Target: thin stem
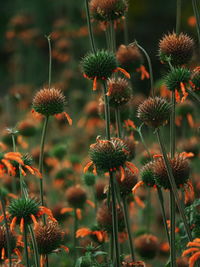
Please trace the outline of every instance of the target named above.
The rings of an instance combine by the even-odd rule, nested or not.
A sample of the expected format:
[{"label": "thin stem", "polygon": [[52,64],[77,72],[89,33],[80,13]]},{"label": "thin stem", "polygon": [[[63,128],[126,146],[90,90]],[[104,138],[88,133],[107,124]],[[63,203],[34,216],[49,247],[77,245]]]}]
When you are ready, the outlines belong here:
[{"label": "thin stem", "polygon": [[113,260],[114,256],[113,243],[113,232],[111,232],[110,235],[109,250],[110,260]]},{"label": "thin stem", "polygon": [[176,34],[179,35],[180,33],[181,19],[181,1],[183,0],[177,0],[176,15]]},{"label": "thin stem", "polygon": [[192,237],[191,232],[189,226],[187,222],[187,218],[186,217],[182,206],[179,198],[178,193],[177,187],[175,181],[170,163],[169,162],[165,148],[164,143],[161,136],[160,131],[160,129],[157,129],[157,136],[161,150],[163,155],[164,161],[169,179],[172,190],[181,216],[183,221],[184,226],[189,240],[192,241]]},{"label": "thin stem", "polygon": [[35,238],[35,234],[34,233],[31,225],[29,225],[28,228],[29,231],[31,236],[33,248],[34,254],[35,265],[36,267],[40,267],[39,261],[39,257],[37,243]]},{"label": "thin stem", "polygon": [[130,221],[129,214],[127,206],[127,199],[125,197],[121,200],[123,201],[123,205],[124,215],[126,227],[128,235],[129,245],[130,250],[131,254],[132,260],[135,261],[134,246],[133,247],[132,237],[130,225]]},{"label": "thin stem", "polygon": [[112,220],[113,234],[113,238],[115,249],[116,265],[115,265],[116,267],[120,266],[120,255],[119,250],[118,233],[118,221],[117,217],[116,202],[116,198],[115,189],[113,173],[111,171],[110,173],[110,181],[111,187],[112,205]]},{"label": "thin stem", "polygon": [[110,140],[110,119],[109,106],[109,102],[107,94],[107,90],[105,82],[103,82],[104,92],[104,98],[105,114],[106,130],[106,135],[108,140]]},{"label": "thin stem", "polygon": [[170,249],[171,263],[172,267],[175,267],[176,265],[176,255],[175,238],[175,211],[176,205],[174,196],[172,190],[170,190]]},{"label": "thin stem", "polygon": [[52,69],[52,55],[51,42],[50,35],[46,36],[45,37],[47,38],[49,50],[49,74],[48,75],[49,79],[48,84],[50,90],[51,83]]},{"label": "thin stem", "polygon": [[76,212],[76,210],[74,207],[74,231],[73,235],[74,241],[74,264],[76,261],[76,257],[77,255],[76,250],[77,244],[76,233],[78,228],[78,224]]},{"label": "thin stem", "polygon": [[172,91],[172,97],[171,101],[172,105],[171,115],[170,122],[170,150],[171,156],[173,159],[175,152],[176,141],[175,138],[175,93],[176,92]]},{"label": "thin stem", "polygon": [[7,250],[9,262],[9,267],[13,266],[12,265],[11,251],[10,240],[10,234],[7,220],[6,215],[5,203],[3,198],[1,197],[3,196],[0,196],[2,209],[4,220],[6,232],[6,236]]},{"label": "thin stem", "polygon": [[157,187],[158,198],[159,198],[161,209],[163,220],[164,226],[166,233],[168,241],[169,245],[170,243],[170,238],[167,224],[167,220],[164,206],[164,200],[161,188],[159,187]]},{"label": "thin stem", "polygon": [[[46,135],[48,122],[49,118],[47,115],[45,118],[45,121],[43,127],[41,140],[40,149],[39,166],[39,170],[42,175],[43,172],[43,165],[44,149],[45,139]],[[40,179],[40,197],[42,206],[44,205],[43,188],[43,179]]]},{"label": "thin stem", "polygon": [[194,92],[192,90],[186,89],[186,90],[191,97],[199,104],[200,104],[200,97]]},{"label": "thin stem", "polygon": [[196,20],[196,27],[198,36],[199,46],[200,44],[200,17],[198,4],[197,0],[192,0],[193,10]]},{"label": "thin stem", "polygon": [[28,251],[27,236],[27,226],[25,223],[24,228],[24,249],[25,255],[26,267],[29,267],[30,266],[29,262]]},{"label": "thin stem", "polygon": [[12,136],[13,150],[13,152],[16,152],[16,145],[15,138],[15,134],[10,135]]},{"label": "thin stem", "polygon": [[117,135],[120,139],[122,137],[121,128],[121,122],[120,115],[120,111],[119,107],[116,107],[115,109],[115,113],[116,125],[117,131]]},{"label": "thin stem", "polygon": [[92,28],[90,16],[89,6],[88,4],[88,0],[85,0],[85,4],[86,10],[87,21],[89,33],[90,40],[91,46],[93,53],[96,53],[96,51],[94,39]]},{"label": "thin stem", "polygon": [[[17,192],[17,184],[15,176],[13,179],[12,185],[13,193],[16,194]],[[14,152],[16,152],[16,147],[15,134],[10,135],[12,136],[13,151]]]},{"label": "thin stem", "polygon": [[150,159],[151,157],[152,159],[152,157],[147,146],[142,134],[142,131],[141,131],[144,124],[143,122],[137,130],[138,133],[140,137],[142,143]]},{"label": "thin stem", "polygon": [[144,48],[137,43],[137,42],[136,40],[133,44],[133,45],[137,45],[137,46],[144,54],[147,60],[149,69],[150,77],[150,82],[151,86],[150,91],[151,92],[153,97],[155,96],[154,85],[153,70],[151,60],[148,54]]}]

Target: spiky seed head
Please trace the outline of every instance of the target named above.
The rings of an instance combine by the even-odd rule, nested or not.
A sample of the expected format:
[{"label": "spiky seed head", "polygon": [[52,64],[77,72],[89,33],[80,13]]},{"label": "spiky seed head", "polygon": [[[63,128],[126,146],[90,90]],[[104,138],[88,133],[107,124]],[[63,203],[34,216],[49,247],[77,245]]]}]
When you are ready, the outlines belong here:
[{"label": "spiky seed head", "polygon": [[33,100],[33,109],[37,112],[45,116],[51,116],[62,113],[64,110],[64,106],[65,108],[66,101],[65,97],[62,92],[58,89],[53,88],[49,89],[45,88],[46,89],[42,89],[38,92],[36,94]]},{"label": "spiky seed head", "polygon": [[154,97],[156,98],[148,97],[150,98],[146,99],[143,103],[139,105],[137,112],[137,117],[141,120],[147,125],[151,127],[156,128],[160,127],[166,124],[170,116],[171,109],[171,105],[163,98],[159,97]]},{"label": "spiky seed head", "polygon": [[181,89],[180,83],[182,82],[184,84],[189,82],[191,74],[190,70],[186,68],[176,67],[178,68],[172,68],[168,74],[166,76],[164,80],[165,80],[165,83],[168,89],[172,91],[179,90]]},{"label": "spiky seed head", "polygon": [[94,79],[95,77],[100,80],[105,80],[109,78],[117,67],[117,62],[115,56],[112,52],[104,50],[99,50],[95,53],[90,53],[88,54],[82,59],[81,64],[82,70],[85,75],[90,79]]},{"label": "spiky seed head", "polygon": [[177,107],[176,111],[177,115],[187,118],[185,117],[189,114],[193,115],[195,111],[195,107],[193,103],[194,102],[192,102],[188,100],[187,100],[183,102],[178,104]]},{"label": "spiky seed head", "polygon": [[73,186],[67,189],[66,193],[66,197],[69,204],[71,206],[74,208],[83,208],[84,205],[86,201],[87,197],[85,190],[83,189],[78,185],[74,186]]},{"label": "spiky seed head", "polygon": [[89,172],[85,173],[83,177],[84,183],[88,186],[93,186],[94,185],[96,181],[96,176],[92,173]]},{"label": "spiky seed head", "polygon": [[127,262],[122,262],[122,267],[145,267],[146,266],[144,262],[142,261],[136,261],[132,262],[134,261],[131,261]]},{"label": "spiky seed head", "polygon": [[136,250],[141,257],[144,258],[149,259],[153,259],[156,255],[158,251],[159,247],[159,244],[158,239],[156,236],[149,234],[143,234],[135,239],[135,246]]},{"label": "spiky seed head", "polygon": [[126,0],[91,0],[90,3],[90,8],[91,14],[94,19],[98,21],[113,21],[118,19],[122,17],[125,13],[128,7],[128,5]]},{"label": "spiky seed head", "polygon": [[[4,247],[5,251],[5,255],[7,259],[8,256],[8,252],[7,241],[6,235],[7,235],[5,226],[0,226],[0,250],[1,252]],[[9,240],[11,252],[16,248],[16,239],[15,235],[11,232],[9,230]]]},{"label": "spiky seed head", "polygon": [[128,149],[125,144],[123,140],[118,138],[111,138],[111,140],[98,140],[94,145],[93,143],[90,147],[89,154],[92,161],[95,165],[97,169],[97,171],[104,172],[109,172],[110,170],[114,170],[121,166],[123,166],[127,159],[127,157],[129,153]]},{"label": "spiky seed head", "polygon": [[105,191],[107,184],[103,181],[99,180],[95,185],[95,194],[98,201],[100,201],[106,198],[106,196],[107,196]]},{"label": "spiky seed head", "polygon": [[116,56],[117,59],[121,66],[123,66],[127,71],[132,72],[137,68],[139,68],[143,62],[143,57],[139,49],[136,45],[130,45],[126,46],[124,45],[120,45],[117,51]]},{"label": "spiky seed head", "polygon": [[[112,213],[110,208],[106,202],[104,202],[99,208],[97,212],[97,222],[100,228],[109,232],[112,232]],[[123,215],[123,211],[118,207],[117,206],[117,210],[118,228],[119,232],[123,231],[125,227],[124,219]]]},{"label": "spiky seed head", "polygon": [[60,160],[62,160],[65,156],[67,152],[67,148],[66,145],[62,144],[58,144],[54,146],[51,152],[53,156]]},{"label": "spiky seed head", "polygon": [[35,135],[37,131],[37,129],[34,123],[30,121],[23,121],[19,123],[18,128],[19,134],[26,137],[30,137]]},{"label": "spiky seed head", "polygon": [[111,106],[116,107],[120,107],[127,103],[131,98],[131,90],[130,88],[127,80],[123,78],[110,78],[107,83],[109,96],[109,102]]},{"label": "spiky seed head", "polygon": [[195,91],[199,91],[200,89],[200,67],[195,68],[192,72],[191,76],[191,80],[194,86],[193,89]]},{"label": "spiky seed head", "polygon": [[138,179],[137,175],[134,175],[130,170],[126,169],[125,170],[125,177],[123,181],[121,181],[121,173],[119,172],[116,173],[116,177],[119,187],[120,193],[122,197],[128,196],[132,191],[132,189],[136,184],[138,180]]},{"label": "spiky seed head", "polygon": [[56,222],[49,222],[45,225],[38,225],[38,226],[35,231],[35,236],[38,248],[39,255],[40,254],[44,255],[52,253],[53,251],[59,248],[63,241],[63,233]]},{"label": "spiky seed head", "polygon": [[155,182],[154,172],[153,169],[154,161],[151,161],[146,164],[145,164],[141,170],[141,178],[145,185],[149,187],[151,187],[155,186],[156,183]]},{"label": "spiky seed head", "polygon": [[24,218],[24,223],[27,224],[32,223],[32,219],[31,219],[30,215],[34,215],[36,218],[39,211],[39,204],[35,199],[29,198],[18,198],[20,199],[16,199],[12,200],[8,208],[8,210],[12,218],[17,217],[17,223],[20,223],[21,219]]},{"label": "spiky seed head", "polygon": [[[190,169],[188,161],[185,157],[180,154],[176,154],[174,158],[170,158],[168,157],[169,162],[171,166],[173,174],[177,188],[179,188],[186,184],[189,178],[190,173]],[[154,163],[153,168],[156,184],[165,189],[171,189],[171,185],[168,176],[166,167],[163,158],[158,158]]]},{"label": "spiky seed head", "polygon": [[182,65],[188,63],[191,59],[193,54],[194,48],[194,41],[187,34],[181,33],[178,36],[175,32],[170,34],[166,35],[160,40],[159,45],[159,52],[160,60],[163,62],[167,62],[169,58],[170,60],[172,65]]}]

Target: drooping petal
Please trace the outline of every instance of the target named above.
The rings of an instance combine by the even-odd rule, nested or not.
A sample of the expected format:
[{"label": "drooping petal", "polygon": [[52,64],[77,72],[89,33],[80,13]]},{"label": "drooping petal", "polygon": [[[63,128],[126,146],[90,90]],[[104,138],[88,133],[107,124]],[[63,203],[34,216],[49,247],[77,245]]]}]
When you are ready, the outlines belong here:
[{"label": "drooping petal", "polygon": [[136,190],[143,185],[144,185],[144,182],[142,181],[140,181],[133,187],[132,192],[134,195],[136,191]]},{"label": "drooping petal", "polygon": [[15,169],[11,163],[6,159],[3,159],[1,160],[2,162],[6,167],[9,175],[14,176],[15,176],[16,172],[15,173]]},{"label": "drooping petal", "polygon": [[122,183],[124,181],[125,177],[125,172],[123,167],[122,166],[118,167],[120,168],[121,175],[121,179],[120,179]]},{"label": "drooping petal", "polygon": [[184,251],[183,250],[182,256],[185,256],[191,253],[199,251],[199,248],[190,248],[188,249]]},{"label": "drooping petal", "polygon": [[90,201],[91,200],[86,200],[86,203],[92,207],[93,208],[95,208],[95,206],[94,202]]},{"label": "drooping petal", "polygon": [[140,206],[141,208],[145,208],[145,205],[143,201],[136,195],[134,195],[135,202],[139,205],[137,206]]},{"label": "drooping petal", "polygon": [[18,217],[14,217],[11,222],[10,227],[10,231],[13,232],[16,224],[17,218]]},{"label": "drooping petal", "polygon": [[191,128],[194,128],[195,127],[195,123],[191,114],[189,113],[185,116],[187,116],[187,119],[189,124]]},{"label": "drooping petal", "polygon": [[89,163],[88,162],[84,168],[83,172],[86,173],[88,170],[93,164],[93,162],[91,160]]},{"label": "drooping petal", "polygon": [[60,212],[62,214],[69,212],[72,212],[73,210],[73,208],[67,207],[63,208],[62,208]]},{"label": "drooping petal", "polygon": [[63,245],[61,245],[59,246],[65,250],[65,252],[69,253],[69,248]]},{"label": "drooping petal", "polygon": [[194,267],[194,266],[196,262],[200,257],[200,252],[196,252],[193,256],[190,257],[189,262],[189,267]]},{"label": "drooping petal", "polygon": [[82,238],[91,234],[92,232],[90,229],[86,228],[81,228],[77,230],[76,233],[76,238],[82,237]]},{"label": "drooping petal", "polygon": [[181,99],[180,100],[180,95],[177,89],[175,89],[175,95],[176,103],[180,103]]},{"label": "drooping petal", "polygon": [[67,120],[70,126],[72,125],[72,120],[68,113],[67,112],[63,112],[63,113]]},{"label": "drooping petal", "polygon": [[188,92],[187,94],[185,86],[183,82],[181,82],[180,85],[183,96],[181,100],[181,102],[184,102],[188,95]]},{"label": "drooping petal", "polygon": [[137,72],[141,72],[141,80],[144,80],[145,78],[149,79],[150,77],[150,76],[146,69],[144,65],[141,65],[140,67],[136,69]]},{"label": "drooping petal", "polygon": [[96,91],[97,89],[97,77],[95,77],[93,81],[93,91]]},{"label": "drooping petal", "polygon": [[122,68],[118,67],[112,72],[118,72],[118,71],[123,73],[129,80],[130,78],[130,74],[125,70]]},{"label": "drooping petal", "polygon": [[76,215],[79,220],[83,219],[82,218],[82,214],[81,209],[76,209]]},{"label": "drooping petal", "polygon": [[20,225],[20,232],[23,233],[24,231],[24,218],[21,218]]},{"label": "drooping petal", "polygon": [[32,213],[30,216],[33,222],[34,226],[34,231],[37,227],[38,225],[38,223],[34,215]]}]

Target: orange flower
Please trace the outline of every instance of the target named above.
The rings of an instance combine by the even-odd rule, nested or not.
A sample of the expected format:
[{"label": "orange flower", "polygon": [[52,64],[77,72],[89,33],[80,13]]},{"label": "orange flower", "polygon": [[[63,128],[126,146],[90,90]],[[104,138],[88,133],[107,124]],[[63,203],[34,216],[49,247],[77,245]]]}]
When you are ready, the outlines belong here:
[{"label": "orange flower", "polygon": [[97,238],[99,242],[101,242],[105,241],[105,239],[107,235],[105,231],[103,231],[97,230],[93,231],[88,228],[81,228],[77,230],[76,235],[77,238],[82,237],[82,238],[86,236],[93,235],[95,235]]},{"label": "orange flower", "polygon": [[187,256],[188,254],[192,254],[192,256],[190,256],[189,261],[189,267],[194,267],[194,266],[196,262],[200,257],[200,238],[197,238],[193,240],[194,241],[188,243],[187,246],[187,247],[191,247],[187,249],[182,253],[182,256]]},{"label": "orange flower", "polygon": [[144,80],[145,78],[148,79],[150,78],[150,76],[146,69],[144,65],[141,65],[140,67],[136,69],[136,72],[141,72],[141,80]]}]

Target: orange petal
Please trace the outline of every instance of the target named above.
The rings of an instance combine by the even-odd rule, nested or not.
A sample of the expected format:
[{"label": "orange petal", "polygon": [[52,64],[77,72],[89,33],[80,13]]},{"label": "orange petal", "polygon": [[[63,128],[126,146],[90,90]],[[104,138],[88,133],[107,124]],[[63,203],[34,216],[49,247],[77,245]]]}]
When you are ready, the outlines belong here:
[{"label": "orange petal", "polygon": [[73,208],[67,207],[66,208],[62,208],[60,212],[62,214],[69,212],[72,212],[73,210]]},{"label": "orange petal", "polygon": [[200,247],[200,243],[199,243],[192,241],[193,242],[188,242],[187,247],[191,246],[195,246]]},{"label": "orange petal", "polygon": [[180,95],[177,89],[175,91],[175,98],[177,103],[180,103],[181,99],[180,101]]},{"label": "orange petal", "polygon": [[76,238],[82,237],[82,238],[91,234],[92,233],[90,229],[86,228],[81,228],[77,230],[76,233]]},{"label": "orange petal", "polygon": [[12,198],[17,199],[18,198],[15,194],[11,193],[8,193],[8,196]]},{"label": "orange petal", "polygon": [[143,185],[144,185],[144,182],[142,181],[140,181],[133,187],[132,192],[133,193],[135,194],[136,190]]},{"label": "orange petal", "polygon": [[93,162],[91,160],[89,163],[88,162],[84,168],[83,172],[86,173],[88,170],[93,164]]},{"label": "orange petal", "polygon": [[122,183],[124,181],[125,177],[125,172],[123,167],[122,166],[118,167],[120,168],[121,174],[121,179],[120,179]]},{"label": "orange petal", "polygon": [[20,230],[22,234],[24,231],[24,218],[21,218],[20,225]]},{"label": "orange petal", "polygon": [[190,248],[188,249],[184,251],[183,250],[182,256],[185,256],[193,252],[195,252],[199,251],[199,248]]},{"label": "orange petal", "polygon": [[183,82],[181,82],[180,85],[183,96],[181,100],[181,102],[184,102],[188,95],[188,92],[187,94],[185,86]]},{"label": "orange petal", "polygon": [[101,231],[95,231],[91,234],[97,235],[96,236],[99,242],[102,242],[103,240],[103,235]]},{"label": "orange petal", "polygon": [[81,220],[82,218],[82,214],[81,209],[76,209],[76,214],[78,219]]},{"label": "orange petal", "polygon": [[42,175],[38,169],[34,167],[31,166],[31,167],[37,176],[41,179],[42,179]]},{"label": "orange petal", "polygon": [[24,166],[33,176],[35,173],[33,169],[31,169],[33,168],[28,165],[24,165]]},{"label": "orange petal", "polygon": [[150,77],[150,76],[146,69],[144,65],[141,65],[140,67],[136,69],[137,72],[141,72],[141,80],[144,80],[145,78],[149,79]]},{"label": "orange petal", "polygon": [[130,78],[130,74],[125,70],[123,68],[117,67],[114,71],[114,72],[118,72],[119,71],[123,73],[129,80]]},{"label": "orange petal", "polygon": [[20,250],[17,248],[16,247],[13,251],[17,256],[19,260],[22,260],[22,256]]},{"label": "orange petal", "polygon": [[196,262],[199,258],[200,256],[200,252],[196,252],[193,256],[190,257],[189,262],[189,267],[194,267],[194,266]]},{"label": "orange petal", "polygon": [[188,158],[194,157],[194,153],[190,152],[183,152],[179,154],[183,157]]},{"label": "orange petal", "polygon": [[186,116],[187,116],[187,119],[189,124],[191,128],[194,128],[195,124],[192,116],[189,112]]},{"label": "orange petal", "polygon": [[15,176],[16,173],[14,168],[12,164],[6,159],[3,159],[1,160],[2,162],[6,167],[9,175],[14,176]]},{"label": "orange petal", "polygon": [[1,253],[1,259],[3,259],[4,261],[5,257],[5,248],[3,246]]},{"label": "orange petal", "polygon": [[13,232],[16,224],[17,218],[18,217],[14,217],[11,222],[10,227],[10,231]]},{"label": "orange petal", "polygon": [[64,112],[63,113],[65,116],[70,126],[72,125],[72,120],[68,113]]},{"label": "orange petal", "polygon": [[45,260],[44,255],[41,255],[40,258],[40,267],[44,267],[45,263]]},{"label": "orange petal", "polygon": [[34,231],[37,227],[38,225],[38,223],[34,215],[32,213],[30,216],[33,222],[34,226]]},{"label": "orange petal", "polygon": [[93,81],[93,91],[96,91],[97,87],[97,77],[95,77]]},{"label": "orange petal", "polygon": [[90,201],[91,200],[86,200],[86,203],[92,207],[93,208],[95,208],[95,206],[94,202]]},{"label": "orange petal", "polygon": [[153,157],[154,159],[164,157],[160,154],[157,154],[153,155]]},{"label": "orange petal", "polygon": [[4,158],[10,160],[16,161],[17,162],[21,165],[24,165],[24,163],[22,159],[20,157],[13,155],[10,154],[9,156],[8,153],[4,155]]},{"label": "orange petal", "polygon": [[17,138],[17,144],[18,142],[19,146],[20,144],[23,149],[27,149],[28,147],[28,143],[24,141],[22,136],[20,134]]},{"label": "orange petal", "polygon": [[139,205],[137,206],[140,206],[141,208],[145,208],[145,204],[144,203],[138,196],[134,195],[135,202]]},{"label": "orange petal", "polygon": [[196,238],[192,241],[196,242],[200,242],[200,238]]},{"label": "orange petal", "polygon": [[26,172],[24,171],[22,167],[19,167],[20,170],[22,175],[25,176],[26,176]]},{"label": "orange petal", "polygon": [[127,161],[125,165],[126,165],[133,174],[137,175],[139,172],[138,168],[131,162],[129,162]]},{"label": "orange petal", "polygon": [[63,245],[60,245],[60,247],[64,249],[68,254],[69,252],[69,248]]}]

